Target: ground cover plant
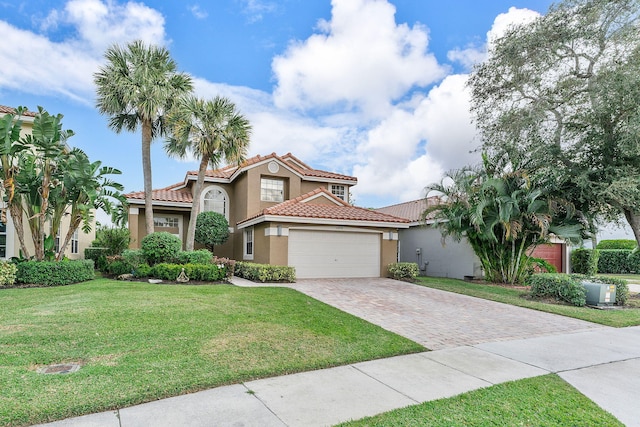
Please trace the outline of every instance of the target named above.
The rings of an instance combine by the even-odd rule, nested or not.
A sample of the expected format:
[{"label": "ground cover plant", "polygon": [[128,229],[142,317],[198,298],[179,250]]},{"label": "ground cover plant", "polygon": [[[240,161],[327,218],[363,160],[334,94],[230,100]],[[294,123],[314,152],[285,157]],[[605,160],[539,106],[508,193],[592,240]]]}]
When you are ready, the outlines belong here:
[{"label": "ground cover plant", "polygon": [[534,300],[529,297],[529,290],[525,286],[517,287],[480,283],[469,282],[456,279],[428,277],[419,277],[416,282],[421,285],[433,288],[467,295],[537,310],[566,316],[614,327],[640,326],[640,299],[630,298],[627,302],[625,308],[609,310],[599,310],[586,307],[578,307],[545,301]]},{"label": "ground cover plant", "polygon": [[[240,288],[227,285],[154,285],[146,283],[97,279],[85,283],[61,287],[0,290],[0,394],[0,425],[14,426],[44,422],[121,407],[226,384],[425,350],[422,346],[287,288]],[[64,375],[44,375],[36,372],[37,368],[53,364],[73,362],[83,365],[78,372]]]},{"label": "ground cover plant", "polygon": [[462,394],[455,397],[433,401],[400,409],[376,416],[339,425],[345,427],[428,426],[432,427],[473,426],[572,426],[576,427],[603,426],[622,426],[624,425],[556,375],[547,375],[528,379],[496,385],[491,387]]}]

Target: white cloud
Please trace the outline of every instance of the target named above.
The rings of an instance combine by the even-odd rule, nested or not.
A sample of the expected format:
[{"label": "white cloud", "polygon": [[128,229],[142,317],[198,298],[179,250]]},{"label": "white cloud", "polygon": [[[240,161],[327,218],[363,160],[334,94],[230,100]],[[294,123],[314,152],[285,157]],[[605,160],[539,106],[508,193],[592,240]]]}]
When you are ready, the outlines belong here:
[{"label": "white cloud", "polygon": [[79,102],[91,104],[94,92],[93,83],[93,73],[97,71],[106,47],[112,43],[124,43],[136,39],[142,39],[148,43],[161,44],[165,43],[164,19],[160,13],[142,4],[131,1],[120,5],[112,0],[71,0],[66,3],[63,11],[52,10],[41,23],[40,27],[46,31],[55,31],[64,26],[71,26],[73,30],[67,33],[73,35],[56,42],[44,35],[17,28],[0,19],[0,32],[3,36],[3,41],[0,45],[0,87],[19,89],[32,94],[59,94]]},{"label": "white cloud", "polygon": [[243,13],[247,16],[250,23],[260,22],[264,18],[264,14],[272,13],[278,9],[277,3],[273,1],[261,0],[241,0],[243,4]]},{"label": "white cloud", "polygon": [[200,7],[200,5],[196,4],[188,7],[189,10],[193,15],[195,17],[198,19],[204,19],[208,17],[208,12]]},{"label": "white cloud", "polygon": [[412,88],[426,86],[445,76],[445,68],[439,64],[433,55],[427,51],[428,35],[426,28],[418,25],[395,24],[395,7],[386,1],[376,0],[333,0],[332,21],[320,21],[318,26],[322,33],[313,35],[304,41],[292,43],[284,54],[273,59],[272,67],[278,83],[274,93],[276,104],[283,108],[320,109],[324,107],[351,108],[361,109],[370,114],[378,116],[387,112],[391,101],[400,99]]}]

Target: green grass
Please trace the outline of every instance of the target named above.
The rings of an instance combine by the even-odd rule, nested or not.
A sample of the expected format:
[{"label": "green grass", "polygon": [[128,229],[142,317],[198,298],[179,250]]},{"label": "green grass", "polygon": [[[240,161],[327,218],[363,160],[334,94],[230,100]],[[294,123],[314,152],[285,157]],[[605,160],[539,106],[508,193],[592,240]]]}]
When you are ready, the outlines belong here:
[{"label": "green grass", "polygon": [[[54,288],[0,289],[0,425],[20,425],[44,422],[121,407],[227,384],[425,350],[422,346],[287,288],[241,288],[225,285],[156,285],[99,279],[81,284]],[[44,365],[77,362],[83,366],[78,372],[65,375],[45,375],[36,373],[36,369]]]},{"label": "green grass", "polygon": [[520,426],[536,427],[541,426],[571,426],[575,427],[608,426],[624,426],[617,420],[556,375],[547,375],[528,379],[496,385],[491,387],[470,392],[451,398],[433,401],[392,411],[387,413],[339,425],[343,427],[406,427],[417,426],[441,427]]},{"label": "green grass", "polygon": [[568,305],[547,303],[526,298],[528,291],[511,287],[469,282],[455,279],[428,277],[418,277],[418,284],[432,288],[449,291],[485,299],[562,315],[609,326],[618,327],[635,326],[640,325],[640,305],[638,300],[630,300],[627,308],[612,310],[599,310],[586,307],[577,307]]}]

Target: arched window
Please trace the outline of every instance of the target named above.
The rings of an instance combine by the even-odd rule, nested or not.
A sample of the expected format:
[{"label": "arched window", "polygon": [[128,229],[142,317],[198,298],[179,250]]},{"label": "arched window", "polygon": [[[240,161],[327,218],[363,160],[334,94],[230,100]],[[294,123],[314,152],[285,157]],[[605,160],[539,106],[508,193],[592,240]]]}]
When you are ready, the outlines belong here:
[{"label": "arched window", "polygon": [[222,188],[215,186],[211,186],[204,189],[201,203],[202,211],[212,211],[217,212],[225,216],[229,220],[229,201],[227,193]]}]

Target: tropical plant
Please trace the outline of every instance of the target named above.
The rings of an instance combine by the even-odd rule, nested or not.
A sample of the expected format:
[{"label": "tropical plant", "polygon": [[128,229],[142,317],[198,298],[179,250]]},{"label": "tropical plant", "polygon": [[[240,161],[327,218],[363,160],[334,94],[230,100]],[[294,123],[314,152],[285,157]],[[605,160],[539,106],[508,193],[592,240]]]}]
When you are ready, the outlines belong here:
[{"label": "tropical plant", "polygon": [[197,242],[202,244],[212,253],[214,253],[214,246],[222,244],[227,241],[229,234],[229,225],[224,215],[222,215],[216,212],[209,211],[207,212],[203,212],[198,215],[196,223],[195,238]]},{"label": "tropical plant", "polygon": [[581,240],[582,224],[577,220],[571,204],[550,197],[532,181],[527,172],[508,162],[492,160],[484,154],[482,168],[465,168],[449,173],[440,183],[427,186],[427,197],[433,192],[439,193],[440,203],[430,206],[422,216],[434,219],[434,226],[440,229],[443,237],[451,236],[458,241],[466,238],[483,266],[485,277],[488,281],[514,284],[521,281],[528,274],[530,258],[525,255],[540,244],[547,243],[552,233],[561,238]]},{"label": "tropical plant", "polygon": [[171,109],[173,102],[192,90],[192,79],[186,74],[177,72],[177,64],[170,56],[169,51],[162,47],[145,45],[141,40],[130,42],[125,48],[115,44],[107,49],[104,56],[107,62],[94,76],[94,81],[97,87],[97,107],[100,113],[109,116],[109,127],[119,134],[123,130],[135,132],[140,125],[142,136],[142,159],[144,180],[145,218],[146,233],[150,234],[154,232],[152,197],[152,179],[150,145],[154,138],[165,134],[166,128],[164,114]]},{"label": "tropical plant", "polygon": [[170,155],[182,158],[190,154],[200,159],[198,174],[193,193],[193,200],[185,245],[187,251],[193,250],[196,230],[196,219],[200,211],[200,200],[207,166],[217,167],[223,159],[230,163],[234,162],[239,164],[245,159],[250,140],[251,126],[248,120],[237,111],[236,107],[229,99],[217,96],[212,100],[207,101],[190,96],[179,101],[169,115],[168,122],[171,128],[171,134],[165,145],[165,149]]},{"label": "tropical plant", "polygon": [[493,43],[486,60],[475,69],[469,81],[476,124],[482,132],[484,149],[496,153],[509,153],[521,157],[530,170],[537,170],[548,177],[546,188],[560,197],[570,200],[586,217],[592,235],[599,216],[612,221],[623,215],[640,243],[640,146],[638,136],[640,125],[640,40],[638,35],[640,0],[564,0],[552,6],[548,13],[530,23],[509,28],[503,37]]},{"label": "tropical plant", "polygon": [[107,255],[120,255],[129,247],[130,239],[130,232],[128,228],[124,227],[115,227],[99,226],[96,230],[96,237],[91,246],[107,249]]}]

